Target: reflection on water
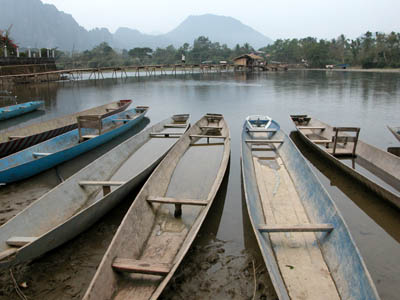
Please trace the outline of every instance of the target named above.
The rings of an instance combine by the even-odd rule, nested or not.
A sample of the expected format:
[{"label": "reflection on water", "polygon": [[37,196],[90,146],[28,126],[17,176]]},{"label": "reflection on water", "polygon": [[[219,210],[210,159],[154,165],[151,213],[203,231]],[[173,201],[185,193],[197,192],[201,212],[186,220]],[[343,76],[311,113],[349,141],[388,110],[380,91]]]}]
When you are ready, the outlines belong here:
[{"label": "reflection on water", "polygon": [[[45,120],[120,99],[134,99],[133,105],[146,105],[151,106],[148,115],[151,121],[149,126],[175,113],[191,113],[192,122],[209,112],[223,113],[231,131],[231,161],[226,193],[226,200],[218,229],[217,238],[229,241],[225,246],[225,252],[239,255],[244,248],[244,239],[247,235],[248,228],[243,227],[243,209],[241,203],[240,172],[240,137],[244,119],[250,114],[267,114],[280,123],[282,129],[289,132],[295,129],[288,115],[307,113],[334,126],[350,126],[361,127],[360,139],[381,149],[400,146],[384,125],[398,123],[398,113],[400,109],[400,74],[314,71],[291,71],[287,72],[272,72],[261,74],[230,73],[216,74],[201,74],[144,78],[130,78],[122,80],[109,79],[103,80],[16,86],[10,91],[19,98],[29,100],[44,99],[46,114],[27,120],[24,124]],[[400,292],[400,251],[399,247],[400,231],[398,212],[383,203],[376,203],[369,192],[349,178],[344,180],[339,170],[322,161],[317,167],[323,169],[322,173],[315,169],[345,218],[383,299],[394,299]],[[60,173],[66,177],[92,160],[95,156],[105,152],[108,145],[60,166]],[[10,123],[1,123],[1,126],[18,126]]]}]

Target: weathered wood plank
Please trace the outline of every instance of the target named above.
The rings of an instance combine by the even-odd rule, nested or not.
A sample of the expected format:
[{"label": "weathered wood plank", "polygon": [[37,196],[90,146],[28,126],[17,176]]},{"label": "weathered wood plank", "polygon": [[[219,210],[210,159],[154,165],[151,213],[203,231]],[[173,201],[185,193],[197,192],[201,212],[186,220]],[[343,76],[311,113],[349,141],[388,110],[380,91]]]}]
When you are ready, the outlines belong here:
[{"label": "weathered wood plank", "polygon": [[209,202],[205,200],[189,199],[181,199],[166,197],[149,196],[147,199],[148,202],[160,203],[188,205],[193,205],[206,206],[208,203]]},{"label": "weathered wood plank", "polygon": [[271,224],[260,224],[258,230],[261,232],[329,232],[333,230],[335,228],[330,224],[309,224],[305,223],[307,224],[288,225],[284,224],[285,225]]},{"label": "weathered wood plank", "polygon": [[310,129],[321,130],[325,130],[326,128],[327,127],[319,126],[297,126],[298,129]]},{"label": "weathered wood plank", "polygon": [[9,246],[20,247],[21,247],[32,242],[38,238],[34,237],[10,237],[6,242]]},{"label": "weathered wood plank", "polygon": [[122,185],[126,182],[122,181],[79,181],[79,185],[83,186],[87,185],[92,186],[117,186]]},{"label": "weathered wood plank", "polygon": [[261,132],[259,133],[266,132],[277,132],[277,130],[275,129],[247,129],[247,132]]},{"label": "weathered wood plank", "polygon": [[113,263],[112,266],[115,271],[131,273],[135,273],[155,275],[165,275],[169,273],[173,265],[165,263],[153,263],[145,261],[132,259],[120,258],[116,258]]},{"label": "weathered wood plank", "polygon": [[8,138],[9,140],[13,140],[27,137],[25,136],[9,136]]},{"label": "weathered wood plank", "polygon": [[329,140],[322,140],[324,139],[320,140],[314,140],[310,139],[313,143],[318,144],[323,144],[330,143],[333,141]]},{"label": "weathered wood plank", "polygon": [[257,140],[254,139],[250,140],[246,140],[245,142],[249,144],[269,144],[278,143],[282,143],[285,141],[281,140]]},{"label": "weathered wood plank", "polygon": [[158,133],[150,133],[151,138],[152,137],[161,136],[167,136],[167,137],[171,135],[183,135],[183,132],[162,132]]},{"label": "weathered wood plank", "polygon": [[222,128],[223,127],[215,126],[198,126],[202,129],[216,129],[221,130]]},{"label": "weathered wood plank", "polygon": [[33,152],[32,155],[34,157],[42,157],[47,156],[53,154],[51,153],[45,153]]},{"label": "weathered wood plank", "polygon": [[360,128],[356,127],[333,127],[333,130],[336,131],[340,131],[355,132],[359,132],[360,130]]},{"label": "weathered wood plank", "polygon": [[82,138],[85,139],[89,139],[97,137],[99,135],[83,135]]},{"label": "weathered wood plank", "polygon": [[165,123],[164,128],[186,128],[187,125],[185,124],[166,124]]},{"label": "weathered wood plank", "polygon": [[206,135],[199,135],[193,134],[195,135],[190,135],[191,138],[219,138],[226,139],[226,136],[222,136]]}]

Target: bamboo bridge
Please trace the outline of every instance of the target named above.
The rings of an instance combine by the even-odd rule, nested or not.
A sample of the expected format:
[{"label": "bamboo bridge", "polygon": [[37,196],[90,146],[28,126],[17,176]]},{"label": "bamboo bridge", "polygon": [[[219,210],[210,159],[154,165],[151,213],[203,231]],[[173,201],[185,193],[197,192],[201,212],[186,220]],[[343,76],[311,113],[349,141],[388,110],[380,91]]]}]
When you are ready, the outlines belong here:
[{"label": "bamboo bridge", "polygon": [[[125,77],[126,78],[130,76],[148,76],[173,74],[202,73],[207,73],[212,72],[217,73],[233,71],[252,71],[267,71],[268,67],[264,67],[261,69],[251,68],[239,68],[233,64],[174,64],[172,65],[150,65],[114,67],[88,68],[81,68],[54,70],[42,72],[31,72],[24,74],[2,75],[0,77],[0,85],[13,84],[35,83],[44,82],[64,80],[101,79],[105,78],[104,73],[111,74],[111,78]],[[276,68],[270,68],[275,71],[279,69]]]}]

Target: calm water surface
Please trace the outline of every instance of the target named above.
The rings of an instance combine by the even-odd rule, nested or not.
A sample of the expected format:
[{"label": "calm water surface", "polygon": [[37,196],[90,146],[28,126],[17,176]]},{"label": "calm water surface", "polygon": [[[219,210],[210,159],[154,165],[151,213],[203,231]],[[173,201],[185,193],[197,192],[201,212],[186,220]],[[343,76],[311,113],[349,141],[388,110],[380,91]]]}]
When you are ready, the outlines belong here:
[{"label": "calm water surface", "polygon": [[[242,198],[240,179],[240,137],[243,121],[248,114],[267,114],[275,119],[288,134],[295,129],[289,118],[289,114],[310,114],[327,123],[336,126],[361,126],[360,139],[383,149],[400,145],[387,129],[386,125],[400,126],[400,74],[317,71],[291,71],[283,73],[272,73],[248,75],[244,74],[203,74],[171,76],[160,76],[149,78],[130,78],[122,80],[107,79],[103,80],[45,84],[37,86],[19,86],[12,91],[21,99],[31,100],[41,98],[45,100],[45,113],[37,112],[0,124],[0,129],[22,126],[120,99],[133,99],[135,104],[150,106],[149,116],[151,125],[175,113],[190,113],[192,122],[196,121],[207,112],[223,113],[230,127],[232,139],[232,147],[229,177],[223,212],[220,220],[217,237],[229,241],[226,251],[238,254],[245,246],[245,234],[253,234],[247,230],[243,231]],[[313,155],[312,151],[299,140],[295,133],[292,137],[303,153],[311,162],[314,169],[341,211],[364,258],[382,299],[396,299],[400,293],[400,213],[377,198],[362,186],[358,184],[325,161]],[[9,104],[3,101],[2,105]]]}]

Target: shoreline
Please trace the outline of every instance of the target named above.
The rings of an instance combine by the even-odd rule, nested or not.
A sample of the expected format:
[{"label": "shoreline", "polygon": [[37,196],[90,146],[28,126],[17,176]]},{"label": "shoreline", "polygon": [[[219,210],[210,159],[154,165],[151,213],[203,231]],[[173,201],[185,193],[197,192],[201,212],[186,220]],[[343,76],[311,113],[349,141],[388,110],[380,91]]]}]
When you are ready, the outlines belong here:
[{"label": "shoreline", "polygon": [[[372,72],[381,73],[400,73],[400,68],[395,68],[387,69],[383,68],[383,69],[374,68],[368,69],[364,69],[356,67],[351,67],[353,68],[341,69],[334,69],[314,68],[310,68],[300,69],[303,70],[308,70],[327,71],[332,71],[339,72],[337,71],[346,72],[365,72],[374,73]],[[293,70],[295,69],[290,69]]]}]

